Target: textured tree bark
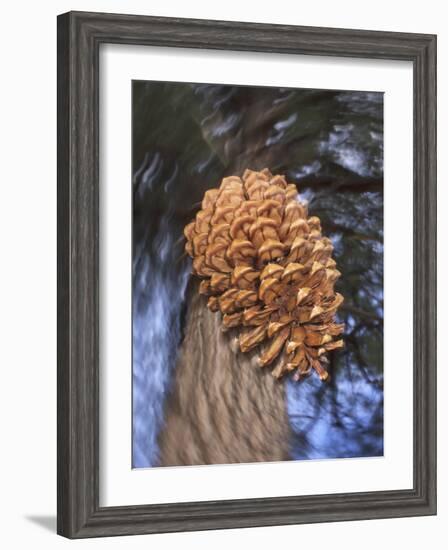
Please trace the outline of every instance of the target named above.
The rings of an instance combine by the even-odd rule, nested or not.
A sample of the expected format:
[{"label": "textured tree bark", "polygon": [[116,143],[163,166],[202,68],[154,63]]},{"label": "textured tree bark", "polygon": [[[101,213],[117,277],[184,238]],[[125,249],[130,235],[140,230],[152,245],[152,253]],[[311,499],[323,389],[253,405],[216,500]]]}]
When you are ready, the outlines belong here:
[{"label": "textured tree bark", "polygon": [[235,351],[235,333],[223,332],[219,314],[207,310],[205,297],[198,294],[198,286],[196,281],[190,288],[185,334],[179,353],[174,376],[174,387],[166,402],[165,424],[159,437],[160,465],[164,466],[279,461],[289,459],[290,426],[287,415],[283,383],[274,379],[268,370],[264,370],[255,365],[255,353],[251,355]]}]

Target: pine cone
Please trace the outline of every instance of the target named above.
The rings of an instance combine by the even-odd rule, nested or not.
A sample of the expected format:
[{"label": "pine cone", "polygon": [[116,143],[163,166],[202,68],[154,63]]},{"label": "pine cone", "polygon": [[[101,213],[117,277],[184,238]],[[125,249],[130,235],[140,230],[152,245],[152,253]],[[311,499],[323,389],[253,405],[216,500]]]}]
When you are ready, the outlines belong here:
[{"label": "pine cone", "polygon": [[219,188],[206,191],[196,219],[185,227],[186,251],[193,259],[193,272],[202,279],[199,292],[209,297],[207,304],[210,310],[223,313],[222,322],[225,329],[235,328],[239,329],[239,346],[242,352],[247,352],[259,346],[260,352],[258,361],[261,366],[271,365],[277,358],[277,363],[272,373],[277,379],[292,371],[296,380],[316,370],[322,381],[329,377],[322,363],[328,363],[326,352],[343,347],[343,340],[333,339],[343,332],[345,325],[335,323],[335,315],[344,298],[334,291],[334,285],[340,274],[331,256],[333,249],[330,239],[322,236],[319,217],[308,217],[306,206],[298,201],[296,185],[287,183],[282,175],[273,176],[267,168],[259,172],[246,169],[242,178],[234,176],[224,178]]}]

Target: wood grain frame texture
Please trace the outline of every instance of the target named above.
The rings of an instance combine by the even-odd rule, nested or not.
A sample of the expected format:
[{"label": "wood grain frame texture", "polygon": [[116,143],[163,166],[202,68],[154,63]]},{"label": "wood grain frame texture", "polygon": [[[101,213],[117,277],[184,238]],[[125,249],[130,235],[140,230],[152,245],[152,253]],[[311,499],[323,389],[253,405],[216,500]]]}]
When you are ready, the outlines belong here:
[{"label": "wood grain frame texture", "polygon": [[[246,23],[76,12],[58,16],[58,393],[58,506],[57,529],[59,534],[71,538],[154,533],[428,515],[436,514],[436,36],[431,35]],[[414,489],[373,492],[149,505],[99,507],[99,341],[99,145],[99,48],[102,43],[110,43],[352,57],[412,61],[414,76],[414,350]]]}]

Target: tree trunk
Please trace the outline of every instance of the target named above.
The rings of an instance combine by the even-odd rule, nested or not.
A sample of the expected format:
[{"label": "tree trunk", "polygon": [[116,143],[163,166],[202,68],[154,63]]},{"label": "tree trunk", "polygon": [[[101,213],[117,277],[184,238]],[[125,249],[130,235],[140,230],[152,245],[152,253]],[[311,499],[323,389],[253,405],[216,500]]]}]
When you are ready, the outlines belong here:
[{"label": "tree trunk", "polygon": [[160,455],[160,465],[165,466],[280,461],[289,459],[290,428],[286,408],[283,383],[274,379],[269,371],[256,366],[254,361],[256,354],[243,354],[235,349],[235,333],[222,331],[220,315],[207,310],[205,297],[198,294],[198,285],[196,280],[190,287],[189,300],[184,339],[179,350],[172,393],[167,398],[164,426],[159,437]]}]

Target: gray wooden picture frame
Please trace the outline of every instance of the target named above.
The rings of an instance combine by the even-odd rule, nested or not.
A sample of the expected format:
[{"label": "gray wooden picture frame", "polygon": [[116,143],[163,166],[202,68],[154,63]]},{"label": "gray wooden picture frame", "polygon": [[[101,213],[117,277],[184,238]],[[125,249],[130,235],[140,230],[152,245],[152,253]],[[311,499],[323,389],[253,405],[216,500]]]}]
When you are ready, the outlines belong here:
[{"label": "gray wooden picture frame", "polygon": [[[436,37],[431,35],[305,27],[108,14],[72,12],[58,16],[58,394],[58,509],[57,532],[71,538],[200,530],[427,515],[436,514]],[[99,507],[99,157],[99,47],[106,43],[285,53],[412,61],[414,77],[414,222],[414,348],[413,489],[405,490],[167,504],[106,507]]]}]

